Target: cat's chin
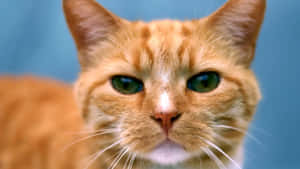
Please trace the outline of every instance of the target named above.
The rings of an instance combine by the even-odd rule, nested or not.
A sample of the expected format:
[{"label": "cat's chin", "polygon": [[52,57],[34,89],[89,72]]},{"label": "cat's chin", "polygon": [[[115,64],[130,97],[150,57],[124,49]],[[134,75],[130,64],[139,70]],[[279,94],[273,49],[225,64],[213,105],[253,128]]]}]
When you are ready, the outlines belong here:
[{"label": "cat's chin", "polygon": [[191,154],[185,151],[181,145],[180,147],[180,145],[168,140],[166,140],[160,144],[152,151],[143,157],[150,160],[154,163],[162,165],[173,165],[184,161],[190,157],[191,155]]}]

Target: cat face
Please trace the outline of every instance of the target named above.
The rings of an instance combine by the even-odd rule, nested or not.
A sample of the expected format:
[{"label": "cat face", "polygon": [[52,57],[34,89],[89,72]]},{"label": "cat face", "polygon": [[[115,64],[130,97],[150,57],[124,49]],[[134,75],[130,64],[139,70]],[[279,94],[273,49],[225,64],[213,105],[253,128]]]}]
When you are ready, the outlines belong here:
[{"label": "cat face", "polygon": [[262,0],[231,0],[211,16],[203,19],[183,22],[167,20],[149,22],[130,22],[119,18],[106,10],[95,2],[90,0],[79,0],[75,1],[65,0],[64,7],[67,21],[77,46],[82,70],[75,89],[79,104],[88,126],[95,130],[113,131],[109,137],[105,137],[106,140],[117,140],[118,146],[142,158],[161,164],[175,164],[207,153],[216,146],[220,147],[226,152],[233,151],[242,141],[244,134],[253,115],[260,96],[258,85],[252,72],[249,68],[255,49],[255,43],[263,17],[266,2]]}]

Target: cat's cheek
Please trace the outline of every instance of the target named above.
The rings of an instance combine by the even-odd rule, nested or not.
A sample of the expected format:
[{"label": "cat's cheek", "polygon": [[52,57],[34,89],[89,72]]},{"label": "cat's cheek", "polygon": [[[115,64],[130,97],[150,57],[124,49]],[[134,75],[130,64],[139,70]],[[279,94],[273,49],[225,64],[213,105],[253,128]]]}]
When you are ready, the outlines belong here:
[{"label": "cat's cheek", "polygon": [[94,91],[92,95],[90,103],[92,102],[100,109],[105,113],[112,116],[122,116],[124,113],[137,110],[138,105],[137,100],[142,96],[138,95],[127,95],[121,94],[114,90],[110,85],[110,83],[108,83],[94,90]]},{"label": "cat's cheek", "polygon": [[191,117],[185,119],[181,121],[178,121],[178,123],[174,125],[170,132],[169,138],[173,141],[182,146],[185,150],[186,151],[190,153],[196,153],[201,151],[201,147],[206,146],[206,144],[199,138],[204,138],[210,140],[211,138],[211,134],[212,132],[208,125],[203,121],[202,120],[193,118],[195,116],[191,116]]},{"label": "cat's cheek", "polygon": [[246,134],[242,131],[246,131],[248,127],[249,123],[249,118],[245,115],[247,111],[247,107],[242,98],[244,97],[240,97],[235,99],[235,100],[229,107],[226,111],[222,112],[220,112],[214,116],[214,119],[212,124],[211,125],[214,131],[214,135],[213,136],[215,141],[217,141],[221,143],[223,142],[230,143],[239,143],[244,136]]},{"label": "cat's cheek", "polygon": [[145,154],[152,151],[155,147],[165,139],[165,137],[159,125],[155,124],[149,117],[149,116],[138,113],[131,112],[131,114],[124,115],[120,120],[120,122],[119,127],[121,132],[120,134],[120,138],[122,141],[122,146],[129,147],[130,151],[134,152],[138,154]]}]

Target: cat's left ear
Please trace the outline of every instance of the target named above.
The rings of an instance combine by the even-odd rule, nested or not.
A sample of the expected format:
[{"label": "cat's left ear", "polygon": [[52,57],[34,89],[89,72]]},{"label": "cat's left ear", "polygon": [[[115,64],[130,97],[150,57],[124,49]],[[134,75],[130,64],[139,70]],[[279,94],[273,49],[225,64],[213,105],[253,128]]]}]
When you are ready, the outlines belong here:
[{"label": "cat's left ear", "polygon": [[237,49],[241,50],[244,55],[237,59],[238,62],[243,64],[249,66],[254,56],[256,43],[257,39],[264,17],[266,5],[266,0],[228,0],[228,2],[222,7],[210,16],[207,19],[206,24],[216,37],[224,40]]}]

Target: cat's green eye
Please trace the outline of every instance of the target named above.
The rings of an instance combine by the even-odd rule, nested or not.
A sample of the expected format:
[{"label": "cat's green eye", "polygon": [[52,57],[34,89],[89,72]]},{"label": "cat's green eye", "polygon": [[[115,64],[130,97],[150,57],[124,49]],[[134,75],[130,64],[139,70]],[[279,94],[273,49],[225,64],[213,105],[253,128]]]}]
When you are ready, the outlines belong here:
[{"label": "cat's green eye", "polygon": [[123,94],[127,94],[126,95],[130,94],[134,94],[139,92],[143,90],[143,82],[135,78],[126,76],[115,76],[111,78],[111,83],[114,89]]},{"label": "cat's green eye", "polygon": [[187,81],[187,87],[191,90],[202,93],[204,93],[212,91],[217,88],[220,82],[220,77],[218,73],[214,72],[210,71],[212,72],[203,72],[199,74],[194,76]]}]

